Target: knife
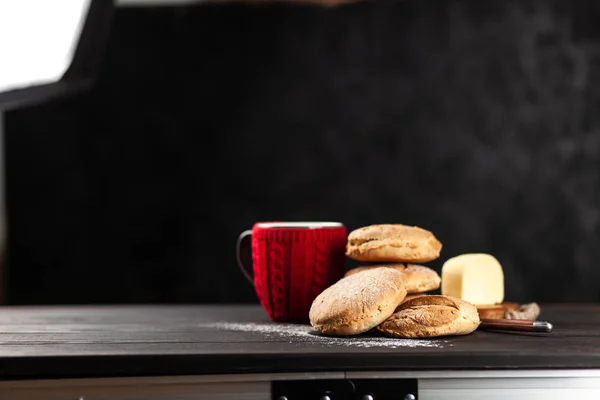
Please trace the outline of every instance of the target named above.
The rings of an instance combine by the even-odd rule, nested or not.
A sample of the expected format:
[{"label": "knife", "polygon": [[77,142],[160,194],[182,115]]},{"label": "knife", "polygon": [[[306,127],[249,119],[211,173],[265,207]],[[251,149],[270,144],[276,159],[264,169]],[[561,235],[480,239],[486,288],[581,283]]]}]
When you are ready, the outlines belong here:
[{"label": "knife", "polygon": [[553,325],[547,321],[527,320],[499,319],[487,319],[483,318],[479,326],[480,329],[499,330],[534,332],[539,332],[550,333],[553,329]]}]

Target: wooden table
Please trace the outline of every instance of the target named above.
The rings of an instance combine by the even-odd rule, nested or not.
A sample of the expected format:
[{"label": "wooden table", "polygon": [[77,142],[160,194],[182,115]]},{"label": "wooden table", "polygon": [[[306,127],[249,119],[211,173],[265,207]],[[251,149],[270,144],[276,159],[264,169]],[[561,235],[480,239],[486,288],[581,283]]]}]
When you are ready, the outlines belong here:
[{"label": "wooden table", "polygon": [[[318,335],[309,325],[272,323],[258,305],[181,306],[0,307],[0,400],[87,400],[248,399],[295,398],[292,392],[307,389],[321,391],[305,394],[302,398],[365,398],[368,390],[378,398],[403,398],[412,394],[418,399],[507,399],[513,397],[527,399],[600,399],[600,305],[543,305],[540,319],[550,321],[555,327],[551,334],[516,333],[477,331],[468,336],[421,340],[379,338],[371,335],[354,338],[328,338]],[[342,395],[350,380],[361,393]],[[389,397],[391,389],[397,395]]]}]

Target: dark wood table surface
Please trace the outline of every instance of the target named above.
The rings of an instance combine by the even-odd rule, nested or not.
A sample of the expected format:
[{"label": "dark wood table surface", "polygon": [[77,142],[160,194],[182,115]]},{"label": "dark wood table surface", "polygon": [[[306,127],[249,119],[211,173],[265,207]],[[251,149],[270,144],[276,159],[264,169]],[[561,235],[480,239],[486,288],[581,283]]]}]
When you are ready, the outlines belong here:
[{"label": "dark wood table surface", "polygon": [[600,305],[557,305],[543,305],[540,319],[550,321],[555,327],[551,334],[480,331],[464,336],[422,340],[380,338],[373,334],[346,338],[327,338],[318,334],[308,325],[271,323],[259,305],[175,305],[151,306],[0,307],[0,379],[29,379],[71,377],[97,377],[207,374],[342,371],[478,369],[564,369],[600,368]]}]

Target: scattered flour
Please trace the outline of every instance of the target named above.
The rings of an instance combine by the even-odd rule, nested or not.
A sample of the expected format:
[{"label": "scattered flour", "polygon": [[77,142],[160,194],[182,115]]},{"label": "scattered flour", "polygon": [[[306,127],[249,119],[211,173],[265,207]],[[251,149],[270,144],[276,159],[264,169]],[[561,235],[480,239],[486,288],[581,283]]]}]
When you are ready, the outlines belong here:
[{"label": "scattered flour", "polygon": [[406,347],[410,348],[425,347],[442,347],[447,341],[436,339],[407,339],[371,336],[331,337],[321,335],[309,325],[277,323],[246,323],[216,322],[218,323],[201,324],[202,327],[211,328],[221,330],[251,332],[264,335],[268,339],[286,340],[291,343],[298,342],[306,342],[320,344],[328,346],[360,347],[365,348],[378,347],[395,348]]}]

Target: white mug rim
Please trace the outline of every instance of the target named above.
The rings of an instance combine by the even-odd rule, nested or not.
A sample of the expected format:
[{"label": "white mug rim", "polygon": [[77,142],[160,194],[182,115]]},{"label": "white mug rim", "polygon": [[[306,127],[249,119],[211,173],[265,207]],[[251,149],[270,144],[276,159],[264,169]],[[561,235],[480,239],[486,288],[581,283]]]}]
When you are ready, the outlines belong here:
[{"label": "white mug rim", "polygon": [[314,229],[333,228],[337,228],[345,226],[341,222],[325,221],[279,221],[277,222],[263,222],[257,223],[258,227],[267,229],[274,228],[299,229]]}]

